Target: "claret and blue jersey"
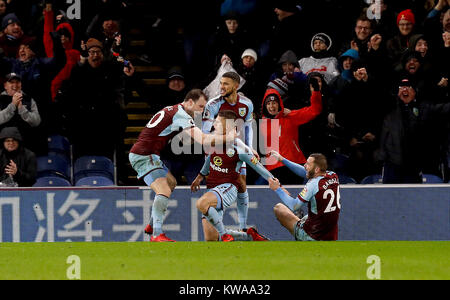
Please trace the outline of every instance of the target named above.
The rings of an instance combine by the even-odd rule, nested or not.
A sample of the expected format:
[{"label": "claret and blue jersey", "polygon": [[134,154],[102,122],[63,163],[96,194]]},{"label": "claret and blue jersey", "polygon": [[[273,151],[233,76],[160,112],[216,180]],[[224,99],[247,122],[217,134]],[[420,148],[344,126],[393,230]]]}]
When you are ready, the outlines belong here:
[{"label": "claret and blue jersey", "polygon": [[245,145],[241,140],[236,139],[236,142],[222,151],[216,151],[207,156],[207,157],[200,173],[205,176],[208,175],[207,184],[207,188],[209,189],[224,183],[231,183],[238,187],[238,178],[240,170],[244,162],[251,167],[263,177],[267,180],[273,177],[270,172],[266,170],[263,166],[253,154],[250,148]]},{"label": "claret and blue jersey", "polygon": [[208,101],[205,107],[203,115],[202,130],[205,133],[210,133],[215,119],[220,111],[229,110],[233,111],[239,116],[237,117],[241,119],[245,122],[244,133],[244,143],[250,147],[253,139],[253,134],[251,121],[253,120],[253,104],[251,100],[242,95],[237,94],[237,102],[233,104],[228,103],[221,95]]},{"label": "claret and blue jersey", "polygon": [[[340,200],[339,179],[336,173],[327,170],[324,176],[319,176],[308,180],[308,182],[295,199],[287,195],[280,187],[276,192],[285,205],[293,211],[297,211],[304,205],[308,205],[308,216],[303,226],[304,231],[315,240],[337,240],[338,236],[338,220],[341,207]],[[293,163],[283,158],[283,163],[298,175],[302,177],[306,177],[306,171],[304,167],[298,164]]]}]

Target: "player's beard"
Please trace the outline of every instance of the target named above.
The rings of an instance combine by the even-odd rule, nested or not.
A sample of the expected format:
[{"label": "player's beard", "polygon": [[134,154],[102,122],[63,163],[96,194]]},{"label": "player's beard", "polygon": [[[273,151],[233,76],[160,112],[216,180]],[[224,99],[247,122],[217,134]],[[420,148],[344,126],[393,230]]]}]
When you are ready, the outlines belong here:
[{"label": "player's beard", "polygon": [[232,94],[233,96],[234,91],[232,90],[228,92],[223,95],[223,98],[226,99],[230,97]]},{"label": "player's beard", "polygon": [[312,169],[308,171],[307,170],[306,177],[308,179],[314,178],[315,173],[314,169]]}]

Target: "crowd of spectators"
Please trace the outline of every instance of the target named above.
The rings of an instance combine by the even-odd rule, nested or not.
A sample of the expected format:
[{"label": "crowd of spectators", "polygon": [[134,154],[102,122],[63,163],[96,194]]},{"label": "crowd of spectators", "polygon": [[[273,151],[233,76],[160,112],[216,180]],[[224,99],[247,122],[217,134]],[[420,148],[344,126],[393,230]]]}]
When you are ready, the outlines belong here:
[{"label": "crowd of spectators", "polygon": [[[165,106],[181,102],[188,89],[207,87],[224,63],[229,64],[246,82],[239,91],[253,101],[255,121],[277,119],[289,127],[288,134],[279,136],[281,155],[295,151],[301,154],[296,161],[303,164],[310,153],[319,152],[327,156],[332,170],[360,181],[368,175],[383,174],[384,183],[419,183],[423,173],[435,174],[447,182],[450,177],[450,100],[448,92],[450,37],[450,0],[356,0],[344,1],[322,0],[233,1],[229,0],[152,2],[144,12],[134,0],[102,0],[82,2],[82,17],[72,19],[68,14],[66,1],[0,0],[0,79],[4,88],[0,98],[0,128],[17,127],[24,139],[24,146],[38,156],[46,153],[46,137],[51,134],[66,135],[73,145],[74,157],[85,155],[118,155],[126,162],[123,140],[127,118],[125,108],[130,87],[139,86],[140,76],[135,71],[135,65],[141,64],[163,66],[167,71],[167,89],[155,96],[150,86],[144,94],[148,95],[152,113]],[[130,47],[130,31],[132,27],[140,29],[146,36],[145,52],[130,62],[126,60]],[[182,157],[168,157],[178,174],[192,167],[192,157],[186,155]],[[317,104],[310,85],[312,80],[320,81],[321,103]],[[248,185],[259,181],[250,174]],[[259,138],[269,134],[259,127]],[[267,154],[255,145],[261,156]],[[274,104],[279,109],[271,115]],[[151,22],[143,22],[149,15]]]}]

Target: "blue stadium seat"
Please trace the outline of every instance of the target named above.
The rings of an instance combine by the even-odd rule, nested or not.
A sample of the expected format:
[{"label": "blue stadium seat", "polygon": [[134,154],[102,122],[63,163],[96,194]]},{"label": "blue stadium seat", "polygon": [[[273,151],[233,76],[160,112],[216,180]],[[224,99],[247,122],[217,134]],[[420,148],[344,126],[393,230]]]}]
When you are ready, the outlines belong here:
[{"label": "blue stadium seat", "polygon": [[339,184],[357,184],[357,181],[353,178],[343,174],[337,174],[339,179]]},{"label": "blue stadium seat", "polygon": [[35,187],[53,187],[51,186],[58,187],[68,187],[72,186],[70,182],[68,180],[61,177],[55,176],[47,176],[43,177],[37,178],[36,183],[32,186]]},{"label": "blue stadium seat", "polygon": [[58,156],[41,156],[37,158],[37,178],[49,176],[58,176],[63,178],[69,181],[71,177],[70,174],[70,167],[71,169],[70,163],[66,160]]},{"label": "blue stadium seat", "polygon": [[329,160],[329,164],[330,170],[332,170],[338,174],[344,174],[349,171],[348,170],[349,160],[350,160],[348,155],[343,154],[339,153],[335,153],[335,154],[331,156]]},{"label": "blue stadium seat", "polygon": [[380,174],[375,174],[367,176],[361,180],[361,184],[382,184],[383,182],[382,175]]},{"label": "blue stadium seat", "polygon": [[70,156],[70,144],[69,139],[61,135],[52,135],[48,137],[48,151],[50,152],[61,153]]},{"label": "blue stadium seat", "polygon": [[430,174],[423,174],[422,176],[424,185],[425,184],[435,184],[444,183],[443,179],[440,177],[436,175]]},{"label": "blue stadium seat", "polygon": [[114,184],[114,182],[110,179],[106,177],[100,176],[86,176],[88,177],[83,177],[78,180],[75,185],[76,186],[113,186]]},{"label": "blue stadium seat", "polygon": [[104,156],[82,156],[75,161],[74,168],[74,182],[75,184],[82,178],[90,176],[100,176],[105,177],[109,179],[114,182],[114,165],[112,161],[108,158]]}]

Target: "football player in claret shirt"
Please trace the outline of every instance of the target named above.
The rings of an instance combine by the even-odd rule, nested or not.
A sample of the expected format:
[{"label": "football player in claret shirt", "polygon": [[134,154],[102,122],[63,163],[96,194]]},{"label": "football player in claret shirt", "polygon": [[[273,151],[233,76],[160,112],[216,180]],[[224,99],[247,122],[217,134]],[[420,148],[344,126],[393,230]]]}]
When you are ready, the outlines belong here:
[{"label": "football player in claret shirt", "polygon": [[137,141],[130,150],[129,158],[131,165],[136,172],[138,179],[143,179],[148,186],[154,191],[156,195],[152,207],[151,217],[152,221],[144,229],[145,233],[152,235],[150,241],[155,242],[173,242],[173,240],[167,237],[162,230],[162,226],[165,213],[167,209],[169,199],[177,183],[175,178],[163,163],[160,158],[161,151],[165,148],[176,135],[183,133],[200,144],[214,145],[214,143],[224,143],[233,141],[236,137],[236,132],[229,132],[227,136],[220,136],[203,133],[199,128],[195,126],[193,118],[196,112],[201,113],[206,103],[206,97],[201,90],[195,89],[188,93],[182,103],[172,106],[168,106],[154,115],[140,134]]},{"label": "football player in claret shirt", "polygon": [[[230,206],[236,201],[238,191],[240,170],[243,163],[246,163],[267,180],[273,177],[262,165],[249,147],[244,144],[238,137],[235,142],[229,144],[216,146],[210,152],[200,173],[191,185],[191,190],[194,192],[198,190],[203,179],[207,177],[206,181],[208,190],[197,202],[197,207],[204,217],[202,220],[203,229],[206,241],[217,241],[219,240],[228,242],[236,240],[245,241],[263,241],[268,239],[258,233],[255,228],[248,228],[244,231],[236,231],[226,230],[223,223],[223,211]],[[221,135],[229,131],[235,131],[237,115],[235,112],[227,110],[221,110],[214,123],[214,133]]]},{"label": "football player in claret shirt", "polygon": [[[219,111],[228,110],[234,111],[237,115],[239,120],[243,121],[243,128],[239,128],[239,132],[243,135],[242,139],[247,146],[252,147],[253,135],[252,123],[253,119],[253,102],[242,94],[238,93],[240,82],[240,76],[235,72],[227,72],[222,75],[220,82],[220,95],[208,101],[205,107],[203,115],[202,131],[208,134],[211,130]],[[246,164],[243,164],[240,172],[237,199],[237,208],[239,220],[239,225],[241,230],[245,230],[247,226],[247,219],[249,198],[246,186]],[[252,150],[253,153],[260,159],[256,151]]]},{"label": "football player in claret shirt", "polygon": [[[288,160],[279,155],[275,150],[270,153],[284,164],[290,168],[293,172],[302,177],[306,177],[308,181],[305,187],[296,198],[292,198],[287,192],[280,187],[280,182],[276,179],[269,178],[269,187],[279,196],[283,203],[278,203],[274,208],[274,212],[279,222],[299,241],[338,240],[338,220],[341,207],[340,201],[339,182],[338,176],[333,172],[327,170],[327,162],[326,157],[322,154],[310,154],[304,167]],[[307,205],[308,209],[308,214],[301,219],[297,216],[303,205]]]}]

